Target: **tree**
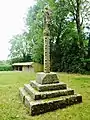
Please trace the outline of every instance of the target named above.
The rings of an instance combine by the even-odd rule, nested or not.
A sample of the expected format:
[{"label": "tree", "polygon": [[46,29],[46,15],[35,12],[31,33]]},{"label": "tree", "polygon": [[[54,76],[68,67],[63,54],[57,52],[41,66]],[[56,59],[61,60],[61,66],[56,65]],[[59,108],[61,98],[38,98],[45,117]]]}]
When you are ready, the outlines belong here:
[{"label": "tree", "polygon": [[26,36],[24,32],[22,35],[18,35],[20,34],[13,36],[13,37],[10,41],[11,46],[10,51],[10,55],[9,55],[13,62],[27,61],[31,61],[31,51],[32,45],[31,47],[30,41],[29,43],[26,39]]},{"label": "tree", "polygon": [[90,11],[90,1],[88,0],[67,0],[68,3],[70,8],[69,11],[70,9],[71,16],[73,16],[73,21],[77,22],[76,23],[76,26],[78,35],[78,39],[80,43],[80,46],[83,47],[83,31],[82,31],[86,24],[87,25],[88,24],[88,20],[90,20],[90,13],[89,15]]},{"label": "tree", "polygon": [[43,10],[45,2],[44,0],[37,0],[37,4],[33,6],[33,9],[31,6],[28,12],[26,20],[26,24],[28,29],[28,32],[27,37],[29,41],[33,41],[33,45],[32,49],[31,53],[32,52],[31,56],[32,60],[36,62],[43,63]]},{"label": "tree", "polygon": [[[86,4],[87,2],[84,0],[80,1],[82,0],[37,0],[37,3],[32,7],[30,7],[27,15],[26,22],[27,29],[27,33],[17,36],[11,41],[11,45],[13,45],[11,48],[11,56],[18,56],[25,59],[24,54],[26,56],[30,55],[30,59],[31,59],[36,62],[43,63],[43,10],[45,5],[49,5],[51,9],[52,13],[52,21],[50,26],[51,34],[50,32],[51,38],[50,42],[51,60],[51,70],[54,71],[74,72],[82,72],[83,70],[83,64],[81,60],[83,58],[84,60],[86,49],[85,50],[86,44],[84,40],[84,36],[83,27],[85,22],[84,22],[86,18],[88,18],[88,12],[83,12],[90,9],[89,8]],[[14,46],[15,43],[14,42],[18,43],[19,44]],[[87,17],[85,18],[85,16],[87,13]],[[18,47],[21,45],[21,48]],[[24,45],[22,44],[23,42],[24,44]],[[28,45],[28,49],[27,47]]]},{"label": "tree", "polygon": [[[27,22],[28,29],[29,33],[28,31],[29,40],[32,41],[33,39],[32,55],[33,61],[39,62],[42,63],[43,59],[43,12],[42,12],[45,5],[48,4],[51,8],[53,12],[52,13],[52,20],[50,28],[51,30],[51,39],[50,43],[51,53],[51,69],[55,71],[63,71],[72,72],[70,71],[76,72],[80,71],[82,68],[81,58],[84,57],[84,52],[82,52],[80,44],[79,45],[80,41],[78,38],[78,33],[75,24],[74,20],[71,19],[71,14],[70,16],[71,9],[69,8],[71,4],[67,4],[68,0],[37,0],[37,4],[32,8],[31,7],[28,13],[26,22]],[[72,18],[74,18],[73,14],[72,13]],[[69,15],[69,19],[68,21],[68,17]],[[71,50],[72,48],[72,52]],[[81,31],[81,28],[80,29]]]}]

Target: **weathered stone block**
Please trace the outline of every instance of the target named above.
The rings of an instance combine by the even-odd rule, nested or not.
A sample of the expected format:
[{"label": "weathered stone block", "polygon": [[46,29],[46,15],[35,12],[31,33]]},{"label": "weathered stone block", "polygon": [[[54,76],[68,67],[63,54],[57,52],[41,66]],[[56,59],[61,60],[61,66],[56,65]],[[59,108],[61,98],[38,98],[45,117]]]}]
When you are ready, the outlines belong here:
[{"label": "weathered stone block", "polygon": [[57,90],[58,90],[62,89],[60,90],[65,89],[67,88],[67,85],[66,84],[61,82],[59,83],[47,84],[43,84],[43,85],[38,83],[35,81],[30,81],[30,85],[34,88],[40,92],[44,91]]},{"label": "weathered stone block", "polygon": [[37,73],[36,80],[37,83],[42,84],[48,84],[59,83],[59,80],[56,73],[51,73],[53,72],[49,73],[39,72],[41,73]]},{"label": "weathered stone block", "polygon": [[82,96],[78,94],[79,95],[73,95],[56,98],[50,99],[41,100],[39,101],[40,100],[36,101],[31,101],[30,102],[29,97],[26,96],[25,99],[25,101],[28,101],[24,103],[27,103],[29,105],[30,113],[30,115],[33,115],[31,116],[36,115],[50,111],[51,111],[55,110],[59,108],[63,108],[69,105],[69,106],[75,104],[83,102],[82,101]]},{"label": "weathered stone block", "polygon": [[[29,84],[25,84],[24,87],[25,91],[31,96],[31,98],[36,100],[36,94],[35,96],[36,90],[32,88]],[[38,96],[37,95],[37,97],[38,97]]]},{"label": "weathered stone block", "polygon": [[33,101],[31,97],[28,95],[24,97],[26,98],[25,99],[24,103],[27,108],[31,107],[30,106],[30,102]]},{"label": "weathered stone block", "polygon": [[28,84],[26,84],[25,83],[24,88],[28,93],[28,95],[29,93],[31,97],[35,100],[45,99],[48,98],[52,98],[61,96],[72,95],[74,94],[74,90],[70,89],[59,90],[47,91],[43,92],[39,92],[33,88]]},{"label": "weathered stone block", "polygon": [[25,100],[25,96],[27,96],[27,92],[23,89],[25,88],[19,88],[19,92],[21,100],[24,104]]}]

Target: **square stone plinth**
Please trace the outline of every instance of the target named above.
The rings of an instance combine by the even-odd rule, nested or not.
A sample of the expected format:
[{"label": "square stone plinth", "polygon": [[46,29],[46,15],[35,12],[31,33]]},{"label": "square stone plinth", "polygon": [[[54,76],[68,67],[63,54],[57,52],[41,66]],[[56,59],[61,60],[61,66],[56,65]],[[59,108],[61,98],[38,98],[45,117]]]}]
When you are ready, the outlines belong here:
[{"label": "square stone plinth", "polygon": [[40,84],[46,84],[59,83],[59,80],[56,73],[51,72],[49,73],[39,72],[41,73],[37,73],[36,78],[36,82]]}]

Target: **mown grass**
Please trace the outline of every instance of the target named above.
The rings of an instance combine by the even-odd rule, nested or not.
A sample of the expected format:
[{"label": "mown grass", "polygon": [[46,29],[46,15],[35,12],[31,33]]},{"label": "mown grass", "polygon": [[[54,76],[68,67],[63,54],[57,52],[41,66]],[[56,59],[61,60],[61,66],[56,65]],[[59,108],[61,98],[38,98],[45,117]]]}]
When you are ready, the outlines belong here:
[{"label": "mown grass", "polygon": [[22,86],[26,83],[29,83],[30,80],[34,80],[35,78],[35,73],[13,72],[0,72],[0,120],[49,120],[47,119],[52,120],[90,120],[90,75],[69,74],[63,73],[58,73],[58,78],[59,76],[60,81],[62,81],[68,84],[69,87],[75,89],[75,92],[80,93],[83,97],[83,103],[71,106],[64,109],[59,109],[55,111],[46,113],[41,115],[35,116],[30,116],[27,109],[21,102],[19,96],[19,87],[24,87]]}]

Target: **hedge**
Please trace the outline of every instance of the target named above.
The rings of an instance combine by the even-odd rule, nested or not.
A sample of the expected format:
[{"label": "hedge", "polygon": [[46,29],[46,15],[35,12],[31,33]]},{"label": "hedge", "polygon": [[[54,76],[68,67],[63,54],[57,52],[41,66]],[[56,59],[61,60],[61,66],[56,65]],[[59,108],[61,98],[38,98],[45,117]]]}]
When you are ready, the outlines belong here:
[{"label": "hedge", "polygon": [[11,65],[0,65],[0,71],[12,71],[13,69]]}]

